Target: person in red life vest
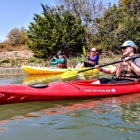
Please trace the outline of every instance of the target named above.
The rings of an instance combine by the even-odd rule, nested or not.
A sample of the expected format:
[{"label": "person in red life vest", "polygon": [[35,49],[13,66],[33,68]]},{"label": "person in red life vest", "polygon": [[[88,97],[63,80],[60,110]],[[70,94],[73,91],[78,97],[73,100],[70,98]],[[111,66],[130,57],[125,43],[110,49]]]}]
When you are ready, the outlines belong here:
[{"label": "person in red life vest", "polygon": [[76,69],[84,67],[92,67],[96,65],[98,65],[99,57],[99,55],[96,49],[97,48],[92,48],[90,51],[90,56],[87,57],[88,61],[88,62],[81,61],[83,62],[81,62],[75,67]]},{"label": "person in red life vest", "polygon": [[[104,73],[107,74],[116,74],[111,78],[100,78],[96,81],[91,84],[104,84],[117,83],[132,82],[136,81],[140,81],[140,55],[136,54],[136,45],[133,41],[129,40],[123,43],[123,45],[119,46],[119,48],[122,52],[123,56],[121,59],[123,60],[123,62],[115,64],[113,67],[109,68],[103,68],[97,65],[98,66],[95,66],[99,71]],[[131,60],[129,60],[129,58],[137,56],[139,57]]]},{"label": "person in red life vest", "polygon": [[56,61],[50,62],[50,65],[57,65],[58,68],[67,68],[67,59],[65,55],[63,54],[65,53],[60,52],[59,54],[58,52],[58,58],[56,57],[54,57],[54,59]]}]

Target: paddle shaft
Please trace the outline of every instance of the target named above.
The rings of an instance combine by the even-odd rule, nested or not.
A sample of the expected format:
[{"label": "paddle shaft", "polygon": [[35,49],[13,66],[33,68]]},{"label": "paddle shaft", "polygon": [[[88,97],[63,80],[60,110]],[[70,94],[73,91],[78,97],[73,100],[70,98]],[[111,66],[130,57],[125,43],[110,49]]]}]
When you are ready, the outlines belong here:
[{"label": "paddle shaft", "polygon": [[[49,64],[54,58],[54,57],[48,62]],[[57,56],[57,54],[58,54],[62,51],[60,50],[55,56]]]},{"label": "paddle shaft", "polygon": [[[123,60],[120,60],[113,62],[101,65],[98,66],[101,67],[102,67],[114,64],[118,63],[123,62]],[[91,68],[79,71],[78,72],[78,73],[90,70],[95,69],[95,67],[93,67]],[[140,58],[140,55],[137,56],[133,57],[132,57],[127,60],[128,61],[133,59]]]}]

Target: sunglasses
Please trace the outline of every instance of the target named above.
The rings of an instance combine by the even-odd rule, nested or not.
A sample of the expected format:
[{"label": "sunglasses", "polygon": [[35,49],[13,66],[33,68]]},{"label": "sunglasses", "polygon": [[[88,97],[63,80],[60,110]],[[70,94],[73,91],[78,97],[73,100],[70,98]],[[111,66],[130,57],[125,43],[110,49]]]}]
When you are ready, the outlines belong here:
[{"label": "sunglasses", "polygon": [[124,49],[124,50],[128,48],[130,46],[125,46],[120,48],[122,49],[120,50]]}]

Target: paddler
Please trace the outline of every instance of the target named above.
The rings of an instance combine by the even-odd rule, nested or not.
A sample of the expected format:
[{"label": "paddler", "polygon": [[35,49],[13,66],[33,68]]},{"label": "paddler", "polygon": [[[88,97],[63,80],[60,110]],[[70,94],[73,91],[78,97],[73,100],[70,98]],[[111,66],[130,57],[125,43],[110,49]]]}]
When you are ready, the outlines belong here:
[{"label": "paddler", "polygon": [[59,52],[58,54],[58,58],[56,57],[52,58],[56,61],[50,62],[50,65],[57,65],[58,68],[67,68],[67,59],[63,52]]},{"label": "paddler", "polygon": [[122,45],[118,47],[122,52],[123,56],[121,59],[123,60],[123,62],[115,64],[113,67],[109,68],[103,68],[98,66],[100,65],[95,66],[99,71],[104,73],[107,74],[116,74],[111,78],[101,78],[91,84],[95,84],[114,83],[122,83],[127,82],[140,81],[140,57],[138,58],[133,59],[128,61],[129,58],[139,55],[137,54],[136,53],[137,47],[135,43],[133,41],[129,40],[127,41],[125,41]]},{"label": "paddler", "polygon": [[88,62],[84,62],[84,61],[81,62],[75,67],[76,69],[84,67],[92,67],[96,65],[98,65],[99,57],[99,55],[96,49],[97,48],[92,48],[90,51],[90,56],[87,56],[87,58]]}]

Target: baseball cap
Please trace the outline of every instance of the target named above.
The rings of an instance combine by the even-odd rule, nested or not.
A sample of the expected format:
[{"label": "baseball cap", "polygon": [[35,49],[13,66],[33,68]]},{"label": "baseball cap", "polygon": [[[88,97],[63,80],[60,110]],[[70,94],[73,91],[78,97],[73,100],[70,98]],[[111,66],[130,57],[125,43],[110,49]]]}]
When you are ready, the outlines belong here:
[{"label": "baseball cap", "polygon": [[118,47],[120,49],[124,47],[130,46],[136,48],[136,45],[133,41],[129,40],[127,41],[125,41],[122,45]]},{"label": "baseball cap", "polygon": [[90,51],[96,52],[96,48],[92,48]]}]

